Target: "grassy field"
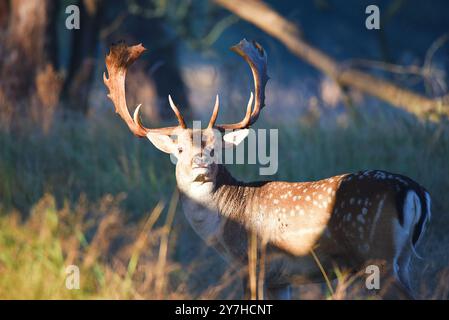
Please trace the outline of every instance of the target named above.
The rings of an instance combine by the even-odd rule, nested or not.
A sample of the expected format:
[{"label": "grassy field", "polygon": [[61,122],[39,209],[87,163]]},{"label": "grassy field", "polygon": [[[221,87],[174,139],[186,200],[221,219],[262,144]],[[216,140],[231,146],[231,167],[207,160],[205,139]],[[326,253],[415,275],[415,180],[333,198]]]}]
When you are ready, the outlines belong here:
[{"label": "grassy field", "polygon": [[[17,133],[0,132],[0,298],[126,298],[239,298],[241,294],[238,278],[211,249],[206,247],[191,229],[178,208],[173,166],[166,155],[161,154],[147,141],[134,138],[115,116],[108,114],[86,120],[75,120],[56,123],[48,134],[33,131]],[[413,262],[414,286],[427,298],[447,298],[446,269],[449,265],[449,204],[446,199],[449,192],[449,134],[446,125],[422,122],[399,116],[373,114],[369,116],[341,117],[325,126],[313,121],[298,120],[297,125],[280,127],[279,173],[273,179],[296,181],[318,179],[341,173],[366,169],[382,169],[410,176],[428,188],[433,198],[433,219],[419,251],[425,258]],[[77,264],[81,270],[81,289],[68,291],[65,286],[65,266]],[[243,180],[260,179],[256,165],[231,167],[235,175]],[[323,289],[297,290],[296,298],[321,297]]]}]

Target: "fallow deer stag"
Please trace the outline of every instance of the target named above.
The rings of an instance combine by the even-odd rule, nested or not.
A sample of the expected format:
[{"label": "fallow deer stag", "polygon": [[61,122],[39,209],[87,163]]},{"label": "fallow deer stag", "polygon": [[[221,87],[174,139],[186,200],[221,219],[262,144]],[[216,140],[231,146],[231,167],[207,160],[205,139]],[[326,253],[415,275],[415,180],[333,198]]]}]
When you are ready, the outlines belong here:
[{"label": "fallow deer stag", "polygon": [[[276,181],[254,182],[241,182],[234,178],[223,165],[213,160],[217,145],[226,147],[236,145],[247,136],[249,127],[255,123],[264,105],[264,93],[267,80],[267,60],[265,52],[259,44],[243,40],[231,49],[247,60],[254,78],[255,95],[251,94],[243,120],[233,124],[216,124],[220,103],[217,97],[210,121],[206,129],[188,129],[180,112],[169,96],[169,103],[178,120],[178,126],[150,129],[143,126],[139,117],[140,104],[131,118],[125,96],[125,80],[128,67],[146,50],[141,44],[129,47],[124,44],[112,46],[106,58],[108,77],[104,74],[104,82],[117,112],[137,137],[146,137],[161,151],[177,156],[176,179],[181,194],[184,212],[195,231],[205,240],[209,241],[226,260],[237,265],[245,265],[248,261],[248,233],[255,234],[266,246],[267,258],[265,262],[264,291],[267,297],[277,299],[290,297],[290,287],[293,280],[297,283],[323,282],[322,271],[331,274],[336,266],[350,270],[360,270],[371,260],[385,261],[390,267],[381,275],[391,277],[399,291],[408,297],[412,297],[409,273],[410,260],[416,253],[415,248],[421,238],[430,217],[431,200],[428,192],[409,177],[378,170],[363,171],[351,174],[344,174],[313,182],[288,182]],[[193,143],[196,133],[201,136],[200,144]],[[312,254],[319,258],[322,269],[318,268],[317,263]]]}]

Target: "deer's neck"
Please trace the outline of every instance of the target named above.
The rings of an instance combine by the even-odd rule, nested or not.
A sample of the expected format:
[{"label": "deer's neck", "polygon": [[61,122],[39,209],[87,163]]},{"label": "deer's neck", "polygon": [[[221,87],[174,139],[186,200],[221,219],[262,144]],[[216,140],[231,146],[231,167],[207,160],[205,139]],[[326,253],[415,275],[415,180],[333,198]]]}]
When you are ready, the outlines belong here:
[{"label": "deer's neck", "polygon": [[241,182],[234,178],[224,166],[220,166],[213,192],[212,197],[215,206],[220,214],[221,215],[236,220],[240,220],[249,213],[248,207],[249,208],[254,198],[256,188],[251,188],[248,184]]},{"label": "deer's neck", "polygon": [[185,216],[197,234],[201,236],[204,240],[217,248],[219,252],[224,252],[227,250],[221,250],[217,245],[220,241],[223,230],[224,222],[228,219],[234,220],[237,218],[241,221],[245,221],[246,209],[248,205],[247,201],[249,194],[248,189],[241,183],[234,179],[228,171],[223,166],[219,166],[215,181],[201,183],[189,183],[183,184],[182,179],[178,179],[178,187],[182,194],[181,200],[184,213]]},{"label": "deer's neck", "polygon": [[[185,186],[178,184],[179,189],[184,195],[185,201],[191,202],[187,211],[192,211],[185,214],[201,216],[205,213],[199,208],[201,208],[217,214],[222,217],[231,218],[234,220],[241,220],[248,212],[247,208],[250,206],[256,189],[251,187],[245,183],[241,182],[234,178],[224,166],[219,166],[215,181],[206,183],[196,186]],[[195,204],[197,207],[195,211]]]}]

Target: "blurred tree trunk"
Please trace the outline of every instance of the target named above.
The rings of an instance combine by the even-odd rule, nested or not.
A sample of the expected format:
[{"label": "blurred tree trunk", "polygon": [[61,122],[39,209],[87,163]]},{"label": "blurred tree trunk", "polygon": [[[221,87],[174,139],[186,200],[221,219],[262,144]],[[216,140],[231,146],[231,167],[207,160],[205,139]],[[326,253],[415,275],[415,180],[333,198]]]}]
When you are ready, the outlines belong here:
[{"label": "blurred tree trunk", "polygon": [[[40,114],[36,120],[42,120],[46,111],[53,111],[59,99],[59,91],[57,83],[59,79],[54,67],[56,56],[56,35],[52,32],[48,32],[53,28],[52,22],[56,14],[57,6],[55,1],[47,0],[20,0],[8,1],[0,0],[0,8],[7,10],[5,15],[0,14],[0,24],[4,26],[0,35],[0,89],[2,125],[10,126],[16,116],[23,112],[34,115]],[[37,110],[44,107],[48,110]],[[47,95],[49,90],[54,91]]]},{"label": "blurred tree trunk", "polygon": [[[176,56],[177,45],[167,28],[164,17],[146,18],[136,15],[128,15],[128,19],[123,25],[124,30],[117,30],[120,24],[108,32],[114,35],[114,39],[110,39],[106,36],[100,37],[100,33],[105,29],[106,22],[105,15],[115,18],[120,15],[127,15],[127,2],[119,2],[106,6],[105,0],[80,0],[72,2],[80,8],[80,30],[70,30],[69,37],[70,48],[68,52],[66,78],[62,79],[56,71],[60,65],[58,58],[58,43],[57,30],[65,26],[57,26],[58,16],[64,9],[60,1],[46,0],[0,0],[0,85],[0,122],[11,124],[16,116],[32,107],[33,111],[26,113],[31,117],[35,117],[37,121],[45,122],[47,118],[39,109],[54,111],[60,97],[62,80],[62,91],[66,108],[86,115],[89,110],[89,95],[94,80],[95,70],[103,60],[99,58],[99,45],[103,40],[120,40],[144,42],[150,50],[143,59],[146,64],[142,65],[136,86],[136,101],[154,107],[142,109],[155,122],[162,118],[172,120],[172,115],[167,104],[167,96],[170,92],[181,109],[188,110],[188,101]],[[133,100],[133,92],[129,90]]]},{"label": "blurred tree trunk", "polygon": [[[168,106],[168,95],[170,94],[185,117],[189,117],[190,108],[185,85],[181,75],[181,72],[177,60],[177,43],[173,41],[169,42],[166,42],[152,50],[150,41],[148,60],[150,67],[148,74],[153,80],[156,87],[158,98],[157,105],[159,112],[159,118],[166,120],[173,120],[173,112]],[[163,22],[154,22],[154,37],[158,31],[163,33]]]},{"label": "blurred tree trunk", "polygon": [[88,98],[92,83],[95,67],[95,60],[97,52],[99,40],[99,35],[102,24],[102,20],[104,1],[100,0],[83,0],[78,3],[80,11],[80,29],[75,29],[71,31],[72,35],[71,48],[67,76],[65,80],[63,92],[67,107],[72,110],[81,112],[85,115],[88,111]]},{"label": "blurred tree trunk", "polygon": [[4,30],[7,26],[9,18],[10,11],[9,4],[9,0],[0,0],[0,30]]}]

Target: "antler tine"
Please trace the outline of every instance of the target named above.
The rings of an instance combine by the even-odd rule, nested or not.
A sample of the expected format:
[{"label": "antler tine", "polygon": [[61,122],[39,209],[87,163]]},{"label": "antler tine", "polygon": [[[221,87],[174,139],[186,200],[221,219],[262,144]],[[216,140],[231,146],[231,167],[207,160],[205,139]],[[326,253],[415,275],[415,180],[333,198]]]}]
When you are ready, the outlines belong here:
[{"label": "antler tine", "polygon": [[219,95],[217,94],[216,96],[215,103],[212,115],[211,116],[208,126],[208,128],[213,128],[217,119],[219,111]]},{"label": "antler tine", "polygon": [[[232,130],[246,128],[250,126],[256,122],[259,116],[261,110],[265,105],[265,87],[269,78],[267,74],[267,57],[265,52],[261,45],[254,41],[250,42],[244,39],[230,49],[243,57],[250,67],[253,75],[255,91],[255,98],[254,107],[251,111],[252,102],[254,97],[252,91],[247,107],[247,111],[243,120],[234,124],[228,124],[216,125],[215,127],[224,130]],[[214,108],[213,118],[215,116],[214,123],[217,115]],[[217,108],[217,114],[218,112],[218,106]]]},{"label": "antler tine", "polygon": [[[108,96],[114,104],[116,113],[125,121],[131,131],[138,137],[144,137],[150,132],[156,132],[169,134],[178,127],[167,127],[154,129],[150,129],[143,126],[139,118],[140,104],[136,109],[132,118],[129,112],[126,101],[125,81],[128,68],[133,62],[137,60],[146,49],[140,44],[132,46],[128,46],[123,43],[115,45],[111,46],[110,51],[105,60],[108,76],[108,78],[104,72],[103,77],[104,82],[109,91]],[[179,121],[180,114],[178,109],[176,113]]]},{"label": "antler tine", "polygon": [[[215,125],[214,127],[221,130],[234,130],[246,128],[250,125],[251,115],[253,100],[253,93],[251,92],[249,100],[247,106],[245,116],[240,122],[232,124],[225,124]],[[217,109],[217,116],[218,114],[218,107]],[[215,109],[214,112],[215,114]]]},{"label": "antler tine", "polygon": [[168,96],[170,106],[171,108],[174,112],[178,120],[179,124],[180,127],[185,128],[186,128],[186,125],[183,117],[181,113],[177,107],[174,103],[171,97],[171,95]]}]

